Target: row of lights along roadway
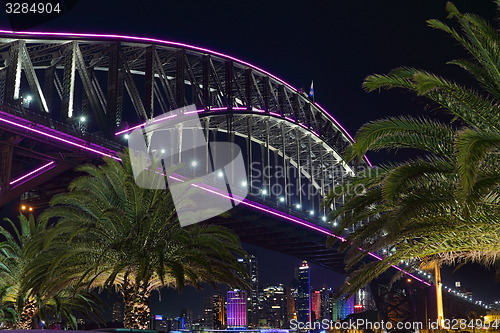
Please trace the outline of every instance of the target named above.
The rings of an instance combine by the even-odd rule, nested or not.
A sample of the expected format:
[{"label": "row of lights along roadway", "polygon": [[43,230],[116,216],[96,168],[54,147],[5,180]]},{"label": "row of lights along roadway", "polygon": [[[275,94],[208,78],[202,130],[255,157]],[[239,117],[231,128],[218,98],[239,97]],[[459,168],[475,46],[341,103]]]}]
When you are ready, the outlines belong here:
[{"label": "row of lights along roadway", "polygon": [[[443,286],[447,291],[456,295],[464,298],[472,302],[472,298],[467,298],[467,296],[460,292],[458,292],[447,286]],[[33,212],[33,207],[24,205],[21,206],[21,211],[26,211]],[[418,272],[425,278],[431,279],[432,277],[430,274],[423,272],[420,269]],[[28,95],[24,100],[28,106],[32,99],[32,97]],[[86,116],[80,116],[79,119],[80,122],[86,122]],[[261,194],[265,197],[268,193],[266,189],[262,189]],[[192,161],[191,164],[192,167],[197,167],[197,161]],[[241,186],[245,187],[248,186],[247,181],[243,181]],[[295,208],[300,210],[301,206],[300,203],[295,204]],[[279,200],[281,203],[285,202],[285,198],[280,196]],[[222,171],[219,171],[218,176],[222,177],[224,176]],[[314,210],[309,211],[309,215],[314,216]],[[125,134],[123,138],[127,139],[129,138],[129,134]],[[322,215],[322,221],[326,221],[326,217]],[[161,149],[161,153],[165,153],[165,149]],[[337,226],[337,222],[333,222],[333,226]],[[407,282],[411,282],[411,278],[407,278]],[[483,304],[477,302],[476,300],[476,304]],[[484,307],[488,308],[487,306]]]}]

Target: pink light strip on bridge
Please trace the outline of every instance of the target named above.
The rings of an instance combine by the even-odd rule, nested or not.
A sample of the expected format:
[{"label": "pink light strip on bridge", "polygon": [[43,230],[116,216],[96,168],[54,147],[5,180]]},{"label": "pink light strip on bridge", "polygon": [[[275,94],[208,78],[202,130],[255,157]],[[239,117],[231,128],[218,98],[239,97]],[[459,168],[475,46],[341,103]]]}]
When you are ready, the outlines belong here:
[{"label": "pink light strip on bridge", "polygon": [[11,181],[9,185],[13,185],[33,175],[38,172],[47,168],[55,163],[56,162],[52,161],[48,163],[26,174],[18,178]]},{"label": "pink light strip on bridge", "polygon": [[[116,135],[114,136],[119,135],[125,133],[127,133],[135,129],[139,128],[148,124],[149,123],[145,122],[143,123],[130,128],[122,130],[114,134]],[[171,115],[156,119],[153,120],[153,123],[155,123],[163,121],[169,119],[175,118],[178,115],[174,114],[172,115]],[[185,114],[189,114],[188,112]]]},{"label": "pink light strip on bridge", "polygon": [[[155,38],[140,37],[134,36],[115,34],[93,34],[85,33],[63,32],[41,32],[19,31],[0,30],[0,33],[16,35],[22,35],[46,37],[63,37],[69,38],[73,37],[84,38],[113,39],[117,39],[141,42],[146,42],[178,47],[185,48],[205,53],[211,54],[234,61],[257,70],[271,77],[277,81],[285,85],[299,94],[299,90],[294,87],[285,81],[265,70],[259,67],[249,63],[226,54],[203,48],[183,43],[163,40]],[[352,137],[342,125],[322,107],[318,103],[313,103],[317,107],[339,126],[350,139],[354,142]],[[372,166],[370,162],[365,156],[367,163]]]},{"label": "pink light strip on bridge", "polygon": [[21,128],[27,131],[39,134],[52,139],[86,150],[97,154],[119,160],[121,160],[117,157],[109,154],[99,150],[71,141],[49,133],[47,133],[38,129],[34,128],[6,119],[5,119],[0,116],[0,122],[6,123],[16,127]]},{"label": "pink light strip on bridge", "polygon": [[[345,237],[339,236],[324,228],[307,221],[283,213],[279,211],[258,203],[231,194],[227,195],[208,185],[200,183],[191,185],[213,194],[238,202],[238,203],[284,219],[307,228],[311,229],[326,235],[334,237],[343,242],[347,241]],[[432,285],[424,280],[414,275],[395,265],[387,264],[410,277],[428,286]],[[357,248],[361,251],[365,252],[370,256],[382,262],[382,257],[372,252],[367,252],[361,248]],[[180,182],[184,182],[184,180],[173,176],[168,177]],[[180,177],[179,175],[175,175]]]}]

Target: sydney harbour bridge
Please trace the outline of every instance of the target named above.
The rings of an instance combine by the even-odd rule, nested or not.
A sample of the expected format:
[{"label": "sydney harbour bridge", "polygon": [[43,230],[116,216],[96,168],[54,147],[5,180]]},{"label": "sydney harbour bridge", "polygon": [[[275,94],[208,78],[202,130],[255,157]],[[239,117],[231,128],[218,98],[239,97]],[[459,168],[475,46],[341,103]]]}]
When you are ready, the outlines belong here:
[{"label": "sydney harbour bridge", "polygon": [[[119,159],[118,154],[127,146],[127,139],[132,130],[162,119],[160,115],[187,105],[194,105],[207,141],[226,141],[238,144],[243,153],[247,176],[243,186],[247,187],[249,196],[231,212],[232,217],[214,221],[235,230],[242,241],[304,259],[344,274],[344,255],[332,247],[325,247],[327,237],[343,238],[332,233],[332,224],[326,222],[325,215],[329,212],[320,206],[322,198],[330,189],[361,167],[372,167],[367,158],[359,166],[343,161],[340,153],[354,140],[334,117],[306,94],[265,70],[227,55],[190,45],[147,38],[113,35],[0,31],[0,207],[7,209],[25,204],[35,210],[45,207],[52,195],[65,190],[74,173],[73,169],[82,163],[99,162],[104,156]],[[407,277],[391,289],[387,288],[387,280],[381,279],[371,285],[380,318],[385,320],[426,322],[437,318],[435,307],[436,286],[430,276],[405,273]],[[444,293],[444,317],[479,309],[468,301]],[[380,260],[382,254],[370,253],[372,260]]]}]

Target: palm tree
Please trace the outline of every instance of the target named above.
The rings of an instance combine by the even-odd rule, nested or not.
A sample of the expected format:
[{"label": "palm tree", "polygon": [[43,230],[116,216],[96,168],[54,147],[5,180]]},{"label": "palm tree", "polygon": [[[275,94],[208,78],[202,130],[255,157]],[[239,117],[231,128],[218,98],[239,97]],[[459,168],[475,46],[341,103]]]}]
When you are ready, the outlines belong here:
[{"label": "palm tree", "polygon": [[19,329],[27,329],[31,328],[31,321],[36,313],[37,307],[37,300],[33,297],[28,297],[25,293],[21,292],[21,280],[26,271],[26,265],[31,258],[27,256],[24,250],[25,246],[29,240],[36,236],[39,232],[46,227],[42,224],[36,224],[32,214],[27,219],[22,213],[19,217],[19,226],[9,219],[3,219],[11,226],[12,232],[3,226],[0,226],[0,233],[5,239],[0,245],[0,285],[2,285],[2,302],[3,307],[10,315],[10,322]]},{"label": "palm tree", "polygon": [[[69,324],[72,328],[76,328],[75,313],[85,318],[100,319],[102,310],[98,299],[89,293],[80,291],[75,293],[65,288],[49,299],[43,295],[30,293],[23,287],[22,280],[29,272],[28,268],[29,264],[35,257],[28,250],[30,243],[34,242],[46,229],[47,225],[43,222],[37,223],[32,215],[27,217],[20,213],[19,223],[15,223],[9,219],[4,220],[10,228],[0,225],[0,234],[5,240],[0,243],[0,321],[18,329],[28,329],[32,328],[35,315],[43,319],[58,317]],[[81,310],[85,303],[85,311]]]},{"label": "palm tree", "polygon": [[[345,205],[328,215],[330,220],[339,219],[338,231],[354,225],[356,229],[342,246],[349,251],[348,267],[352,268],[366,255],[357,248],[378,252],[384,250],[391,253],[380,262],[374,262],[358,267],[343,290],[352,293],[388,268],[387,263],[396,264],[406,261],[410,269],[433,262],[450,264],[475,261],[487,265],[495,264],[500,253],[498,230],[500,226],[500,157],[500,34],[483,19],[475,15],[460,13],[452,3],[447,3],[448,17],[457,19],[461,32],[437,20],[428,20],[428,26],[446,32],[462,45],[471,56],[471,60],[459,59],[448,62],[468,71],[479,83],[481,90],[469,88],[431,73],[413,68],[399,68],[386,75],[372,75],[366,79],[363,86],[368,91],[397,88],[410,91],[427,99],[431,105],[454,116],[451,124],[427,118],[403,117],[388,118],[365,124],[357,133],[354,144],[345,151],[344,156],[347,160],[360,160],[367,151],[371,151],[412,148],[422,151],[425,156],[401,163],[363,171],[336,188],[326,197],[325,205],[329,205],[338,197],[345,196]],[[500,10],[500,1],[495,2]]]},{"label": "palm tree", "polygon": [[[27,277],[26,284],[36,292],[42,292],[52,296],[63,286],[84,284],[89,288],[115,287],[121,294],[125,303],[124,314],[124,325],[128,328],[147,328],[149,311],[148,300],[152,292],[163,287],[176,287],[180,292],[187,283],[198,287],[204,282],[215,286],[220,283],[235,286],[243,286],[243,268],[235,256],[244,254],[237,236],[228,229],[213,225],[194,225],[184,228],[179,225],[171,195],[167,190],[152,190],[139,187],[134,178],[128,152],[121,156],[122,162],[107,158],[102,166],[85,165],[77,169],[86,174],[74,180],[69,187],[69,192],[55,196],[51,201],[51,207],[40,216],[43,221],[55,219],[56,225],[39,238],[43,248],[39,257],[30,267],[35,273]],[[162,176],[155,175],[158,180],[164,180]]]}]

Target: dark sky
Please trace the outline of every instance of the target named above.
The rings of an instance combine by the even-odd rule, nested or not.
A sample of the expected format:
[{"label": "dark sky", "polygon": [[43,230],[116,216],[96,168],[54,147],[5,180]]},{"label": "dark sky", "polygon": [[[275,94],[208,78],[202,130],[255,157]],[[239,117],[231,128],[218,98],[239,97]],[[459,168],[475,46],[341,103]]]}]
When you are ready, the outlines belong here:
[{"label": "dark sky", "polygon": [[[365,93],[361,87],[364,77],[374,73],[385,73],[393,68],[405,65],[423,68],[462,82],[471,83],[467,76],[444,62],[464,55],[462,50],[442,32],[430,30],[424,20],[432,18],[446,19],[445,0],[396,0],[372,1],[368,0],[288,1],[278,0],[226,1],[104,0],[80,0],[69,12],[53,20],[32,28],[30,30],[113,33],[152,37],[187,43],[223,52],[254,64],[271,72],[294,86],[308,89],[314,79],[315,100],[326,108],[353,134],[365,122],[387,116],[426,113],[432,117],[436,114],[424,110],[425,103],[411,95],[399,92]],[[477,266],[466,266],[453,275],[451,269],[443,269],[444,281],[446,285],[461,279],[462,285],[473,288],[474,298],[489,301],[500,299],[500,286],[494,283],[494,274]],[[262,275],[266,282],[287,282],[286,278],[300,261],[293,258],[279,256],[260,249],[264,253],[260,259]],[[492,0],[461,0],[454,2],[460,10],[473,12],[491,19],[497,14]],[[375,164],[400,157],[383,154],[369,154]],[[0,27],[10,28],[2,7],[0,14]],[[275,272],[270,268],[283,267]],[[327,273],[318,272],[322,277]]]}]

